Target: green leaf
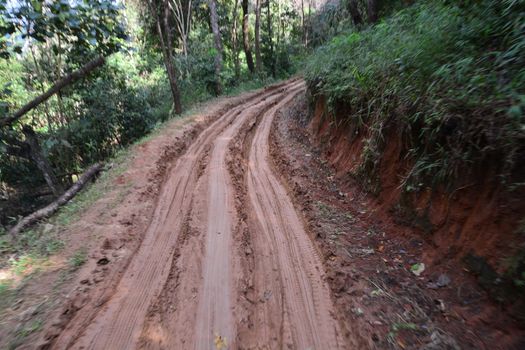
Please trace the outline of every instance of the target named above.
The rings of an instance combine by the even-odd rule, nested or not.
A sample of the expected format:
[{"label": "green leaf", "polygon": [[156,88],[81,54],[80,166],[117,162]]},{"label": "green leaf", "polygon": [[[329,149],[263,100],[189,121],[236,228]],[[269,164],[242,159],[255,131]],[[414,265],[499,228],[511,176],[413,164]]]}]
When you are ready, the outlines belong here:
[{"label": "green leaf", "polygon": [[522,109],[520,105],[513,105],[508,109],[507,114],[511,117],[517,119],[519,119],[523,117],[523,114]]}]

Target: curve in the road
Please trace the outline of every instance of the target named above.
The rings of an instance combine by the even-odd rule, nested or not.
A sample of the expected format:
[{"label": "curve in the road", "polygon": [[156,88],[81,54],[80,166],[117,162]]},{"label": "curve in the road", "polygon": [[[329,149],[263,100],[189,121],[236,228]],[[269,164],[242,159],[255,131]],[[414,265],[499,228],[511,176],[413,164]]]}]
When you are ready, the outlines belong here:
[{"label": "curve in the road", "polygon": [[[253,96],[243,103],[228,110],[198,136],[185,153],[172,166],[162,187],[152,219],[141,245],[125,271],[109,301],[89,319],[73,320],[53,344],[54,349],[112,349],[155,348],[212,349],[224,345],[232,349],[254,344],[259,348],[337,349],[343,346],[327,286],[323,279],[322,263],[287,192],[270,164],[268,139],[273,118],[298,93],[304,90],[304,82],[292,81]],[[235,205],[236,191],[228,165],[231,142],[246,132],[244,125],[255,122],[255,130],[250,143],[244,182],[246,186],[246,210],[251,212],[250,228],[256,260],[254,293],[265,297],[251,309],[240,310],[238,282],[244,273],[236,251],[233,232],[240,215]],[[239,316],[243,312],[253,313],[251,331],[239,335],[239,329],[246,328]]]}]

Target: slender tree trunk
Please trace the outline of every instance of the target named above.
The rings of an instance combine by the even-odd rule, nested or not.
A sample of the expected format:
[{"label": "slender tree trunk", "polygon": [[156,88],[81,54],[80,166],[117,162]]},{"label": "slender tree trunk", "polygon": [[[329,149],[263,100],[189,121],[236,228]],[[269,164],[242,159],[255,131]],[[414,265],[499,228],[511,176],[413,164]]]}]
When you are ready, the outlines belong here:
[{"label": "slender tree trunk", "polygon": [[[66,118],[66,115],[62,97],[62,95],[61,91],[58,91],[56,95],[58,106],[59,114],[59,118],[61,122],[62,126],[68,125]],[[60,54],[61,44],[61,35],[59,35],[58,38],[59,52],[57,56],[56,78],[56,80],[60,79],[60,78],[62,74],[62,55]]]},{"label": "slender tree trunk", "polygon": [[192,1],[190,0],[188,3],[185,21],[184,18],[184,8],[181,4],[182,19],[181,24],[182,24],[181,33],[182,31],[181,36],[183,44],[183,52],[185,57],[187,58],[188,54],[188,37],[190,33],[191,25],[191,5]]},{"label": "slender tree trunk", "polygon": [[232,33],[233,39],[232,37],[233,53],[233,58],[235,70],[235,75],[236,79],[240,79],[240,64],[239,59],[238,36],[238,8],[239,0],[234,0],[235,2],[233,12],[233,24]]},{"label": "slender tree trunk", "polygon": [[255,22],[255,45],[256,67],[256,71],[260,74],[262,70],[262,60],[260,46],[260,10],[261,6],[260,1],[262,0],[256,0],[256,4],[255,13],[256,17]]},{"label": "slender tree trunk", "polygon": [[378,19],[378,5],[377,0],[368,0],[367,3],[367,10],[368,22],[371,23],[376,23]]},{"label": "slender tree trunk", "polygon": [[158,28],[157,28],[161,42],[161,46],[163,46],[164,58],[173,98],[175,111],[176,114],[182,114],[182,106],[180,97],[180,93],[177,82],[177,76],[173,64],[173,43],[171,31],[169,23],[169,4],[168,0],[164,0],[164,8],[163,27],[166,38],[166,40],[164,40],[160,26],[160,19],[158,16]]},{"label": "slender tree trunk", "polygon": [[47,157],[44,155],[37,138],[36,134],[31,127],[25,125],[22,130],[26,138],[26,141],[29,146],[29,150],[30,156],[37,166],[42,173],[47,184],[53,193],[56,198],[61,195],[63,191],[62,187],[60,183],[57,179]]},{"label": "slender tree trunk", "polygon": [[222,45],[220,31],[218,22],[217,7],[216,0],[209,0],[210,12],[211,26],[214,38],[214,42],[216,53],[214,61],[215,75],[215,94],[219,96],[222,92],[221,76],[220,78],[222,67]]},{"label": "slender tree trunk", "polygon": [[173,100],[175,101],[175,91],[172,87],[171,80],[172,82],[171,72],[170,74],[171,71],[169,67],[170,66],[169,57],[164,39],[164,35],[162,29],[159,16],[157,16],[156,24],[157,34],[158,34],[164,61],[166,70],[170,84],[170,86],[172,93]]},{"label": "slender tree trunk", "polygon": [[278,8],[277,6],[278,10],[277,16],[278,14],[277,29],[277,45],[278,49],[280,47],[281,39],[281,30],[282,26],[281,11],[281,0],[277,0]]},{"label": "slender tree trunk", "polygon": [[169,0],[164,0],[163,5],[163,15],[162,19],[156,4],[152,0],[148,0],[148,5],[152,16],[156,19],[155,23],[160,43],[169,83],[172,94],[175,112],[177,114],[182,114],[182,106],[180,97],[180,93],[177,82],[177,76],[173,64],[172,46],[173,44],[169,22],[170,5]]},{"label": "slender tree trunk", "polygon": [[271,1],[267,0],[267,28],[269,41],[270,51],[271,72],[273,77],[275,78],[276,76],[276,66],[274,50],[273,43],[272,35],[273,35],[272,27],[271,14]]},{"label": "slender tree trunk", "polygon": [[246,57],[247,65],[250,73],[253,73],[255,69],[252,55],[251,51],[251,47],[249,37],[249,19],[248,4],[248,0],[242,0],[243,18],[243,46]]},{"label": "slender tree trunk", "polygon": [[[53,130],[53,122],[50,111],[47,101],[43,102],[44,108],[44,113],[46,117],[48,125],[49,130]],[[33,60],[37,74],[44,79],[44,75],[41,70],[35,55],[33,46],[31,44],[30,50]],[[45,93],[45,89],[43,84],[41,80],[39,86],[40,84],[41,93]],[[60,79],[58,77],[56,80]]]},{"label": "slender tree trunk", "polygon": [[185,2],[182,0],[169,0],[169,7],[173,14],[175,21],[175,28],[179,35],[182,45],[182,49],[184,57],[186,58],[188,54],[188,38],[191,25],[191,14],[192,0],[189,0]]},{"label": "slender tree trunk", "polygon": [[306,46],[306,32],[305,17],[304,4],[304,0],[301,0],[301,20],[302,40],[303,46]]},{"label": "slender tree trunk", "polygon": [[281,35],[282,41],[285,41],[286,39],[286,31],[287,23],[282,18],[282,12],[280,12],[280,17],[279,21],[281,30]]},{"label": "slender tree trunk", "polygon": [[348,0],[348,10],[352,18],[354,25],[358,26],[362,24],[363,20],[358,8],[357,1],[358,0]]},{"label": "slender tree trunk", "polygon": [[309,33],[311,29],[311,4],[312,0],[308,0],[308,15],[307,22],[305,28],[305,47],[307,47],[309,43]]}]

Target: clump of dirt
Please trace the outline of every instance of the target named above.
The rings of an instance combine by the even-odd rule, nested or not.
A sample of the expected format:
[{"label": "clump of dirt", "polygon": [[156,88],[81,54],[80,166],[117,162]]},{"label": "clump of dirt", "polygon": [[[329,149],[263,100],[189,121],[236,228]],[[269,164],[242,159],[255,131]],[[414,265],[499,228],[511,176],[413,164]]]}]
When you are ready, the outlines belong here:
[{"label": "clump of dirt", "polygon": [[[480,286],[477,276],[469,273],[461,257],[465,250],[445,247],[451,240],[440,241],[427,234],[420,228],[399,219],[398,212],[391,209],[400,195],[398,174],[409,166],[401,153],[402,145],[393,144],[385,150],[391,162],[383,162],[379,174],[384,181],[378,196],[371,195],[362,184],[348,175],[359,165],[364,136],[331,125],[321,105],[316,106],[314,118],[310,118],[307,100],[303,97],[277,118],[272,131],[272,153],[273,159],[293,195],[296,207],[306,216],[309,231],[322,252],[336,308],[343,310],[340,320],[348,334],[359,334],[368,341],[368,348],[419,349],[521,349],[525,344],[525,330]],[[455,213],[454,219],[443,220],[439,237],[443,237],[453,221],[457,227],[469,225],[454,244],[469,244],[466,236],[471,235],[469,248],[478,254],[483,252],[476,244],[483,245],[473,234],[474,228],[489,220],[490,213],[482,212],[482,220],[473,226],[467,217],[461,226],[460,213]],[[460,205],[448,198],[448,210],[441,210],[434,194],[432,201],[433,220]],[[474,258],[480,276],[492,271]],[[491,227],[501,227],[503,219],[499,218]],[[464,213],[474,214],[477,205]]]}]

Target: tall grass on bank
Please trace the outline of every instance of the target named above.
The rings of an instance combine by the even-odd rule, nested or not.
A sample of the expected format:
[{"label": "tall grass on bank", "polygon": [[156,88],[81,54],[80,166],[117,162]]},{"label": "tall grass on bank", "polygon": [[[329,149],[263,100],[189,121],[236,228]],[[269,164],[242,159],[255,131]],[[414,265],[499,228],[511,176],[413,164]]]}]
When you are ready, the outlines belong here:
[{"label": "tall grass on bank", "polygon": [[348,30],[318,49],[309,61],[305,70],[306,80],[313,94],[326,97],[330,111],[339,121],[367,131],[368,138],[365,143],[361,168],[372,174],[377,168],[387,132],[398,132],[407,146],[405,151],[413,165],[404,182],[404,190],[416,190],[421,186],[433,186],[444,185],[451,189],[462,185],[462,181],[469,180],[482,174],[497,176],[508,188],[525,183],[523,178],[525,151],[525,0],[483,1],[420,1],[376,25],[361,31]]}]

